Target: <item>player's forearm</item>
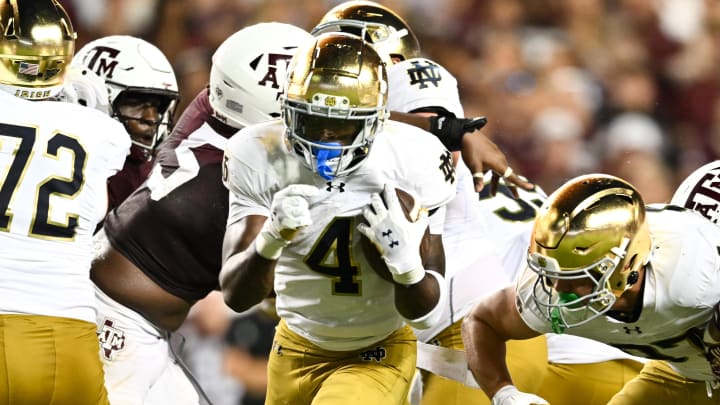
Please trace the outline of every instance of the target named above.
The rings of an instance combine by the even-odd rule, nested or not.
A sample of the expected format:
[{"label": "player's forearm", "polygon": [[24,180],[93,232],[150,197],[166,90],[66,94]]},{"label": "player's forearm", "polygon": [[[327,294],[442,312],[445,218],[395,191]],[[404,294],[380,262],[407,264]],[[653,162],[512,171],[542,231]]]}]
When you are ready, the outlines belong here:
[{"label": "player's forearm", "polygon": [[444,281],[441,275],[436,272],[426,272],[425,276],[420,282],[410,285],[404,285],[395,283],[395,305],[400,315],[404,317],[409,324],[414,327],[420,329],[424,329],[429,327],[437,322],[442,313],[442,306],[447,302],[447,290],[444,286]]},{"label": "player's forearm", "polygon": [[253,247],[247,250],[230,256],[223,265],[220,275],[220,284],[226,304],[235,311],[242,312],[257,304],[267,297],[273,287],[274,277],[274,271],[277,261],[264,258],[255,252]]},{"label": "player's forearm", "polygon": [[429,118],[418,114],[397,112],[398,111],[391,111],[390,119],[408,124],[424,130],[429,132],[431,129],[431,124]]},{"label": "player's forearm", "polygon": [[490,399],[498,390],[504,386],[512,384],[512,380],[505,362],[506,346],[506,341],[498,335],[492,327],[486,323],[473,311],[464,318],[462,326],[462,337],[469,367],[476,381]]}]

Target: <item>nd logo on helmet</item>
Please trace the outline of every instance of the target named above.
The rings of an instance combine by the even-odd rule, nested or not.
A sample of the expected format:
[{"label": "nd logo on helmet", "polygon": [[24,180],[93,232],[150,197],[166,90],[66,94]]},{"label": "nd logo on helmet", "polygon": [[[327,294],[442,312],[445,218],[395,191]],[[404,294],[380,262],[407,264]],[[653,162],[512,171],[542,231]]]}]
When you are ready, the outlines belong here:
[{"label": "nd logo on helmet", "polygon": [[325,105],[329,107],[334,107],[337,105],[337,101],[336,97],[332,96],[329,96],[325,98]]}]

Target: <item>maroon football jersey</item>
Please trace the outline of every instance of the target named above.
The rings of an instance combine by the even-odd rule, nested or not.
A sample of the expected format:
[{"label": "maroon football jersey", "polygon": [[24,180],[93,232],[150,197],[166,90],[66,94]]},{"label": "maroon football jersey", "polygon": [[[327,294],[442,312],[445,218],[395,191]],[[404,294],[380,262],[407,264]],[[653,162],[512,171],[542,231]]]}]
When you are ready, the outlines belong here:
[{"label": "maroon football jersey", "polygon": [[135,190],[144,182],[151,170],[153,163],[152,161],[139,161],[127,158],[122,169],[108,180],[108,210],[111,210],[119,205]]},{"label": "maroon football jersey", "polygon": [[[107,236],[114,247],[166,291],[189,301],[200,299],[218,287],[218,277],[221,267],[222,244],[228,213],[228,192],[222,182],[221,175],[224,143],[237,130],[213,118],[206,89],[196,97],[183,113],[170,136],[159,146],[154,168],[146,181],[118,207],[109,213],[104,225]],[[211,127],[201,127],[206,123]]]}]

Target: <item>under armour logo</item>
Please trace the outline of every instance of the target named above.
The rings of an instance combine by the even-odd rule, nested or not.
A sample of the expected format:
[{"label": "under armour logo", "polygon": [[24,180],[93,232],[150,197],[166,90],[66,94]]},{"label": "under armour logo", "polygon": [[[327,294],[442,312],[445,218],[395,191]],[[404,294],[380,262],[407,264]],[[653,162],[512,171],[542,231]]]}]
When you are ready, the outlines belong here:
[{"label": "under armour logo", "polygon": [[623,327],[625,331],[626,334],[630,334],[634,333],[641,334],[643,333],[640,328],[641,327],[636,326],[632,329],[628,327]]},{"label": "under armour logo", "polygon": [[452,157],[452,153],[446,150],[440,157],[441,164],[437,167],[442,171],[445,178],[445,181],[451,183],[451,184],[455,182],[455,169],[453,163]]},{"label": "under armour logo", "polygon": [[337,183],[339,184],[334,184],[330,181],[329,180],[326,184],[326,191],[330,192],[333,190],[338,190],[339,193],[345,192],[345,183],[343,182]]},{"label": "under armour logo", "polygon": [[383,237],[389,240],[388,247],[393,248],[399,246],[399,241],[393,239],[392,236],[392,231],[393,230],[389,229],[388,230],[381,233]]},{"label": "under armour logo", "polygon": [[375,347],[377,348],[366,351],[360,353],[361,360],[365,361],[369,361],[373,360],[379,362],[386,357],[386,350],[382,347]]},{"label": "under armour logo", "polygon": [[103,356],[108,360],[112,360],[113,354],[124,349],[126,341],[124,332],[114,326],[114,321],[110,319],[105,318],[103,325],[97,332],[98,337]]},{"label": "under armour logo", "polygon": [[[438,65],[428,60],[422,61],[411,61],[414,67],[407,70],[407,72],[410,78],[410,85],[419,84],[419,89],[427,88],[429,83],[433,84],[435,87],[439,87],[439,83],[442,78],[440,72]],[[424,65],[421,63],[424,62]]]}]

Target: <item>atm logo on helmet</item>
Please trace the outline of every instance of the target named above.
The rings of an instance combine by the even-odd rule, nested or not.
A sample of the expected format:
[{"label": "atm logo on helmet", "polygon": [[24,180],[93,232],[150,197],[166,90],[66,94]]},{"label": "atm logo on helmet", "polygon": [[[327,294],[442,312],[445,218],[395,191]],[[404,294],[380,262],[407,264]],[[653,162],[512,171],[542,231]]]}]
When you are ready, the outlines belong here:
[{"label": "atm logo on helmet", "polygon": [[84,62],[88,68],[101,77],[112,79],[113,77],[114,71],[118,64],[117,57],[121,50],[104,46],[98,46],[90,50]]},{"label": "atm logo on helmet", "polygon": [[705,174],[695,185],[690,192],[683,207],[696,211],[716,224],[720,223],[720,207],[718,203],[720,200],[720,177],[712,171]]},{"label": "atm logo on helmet", "polygon": [[[283,54],[269,53],[267,56],[267,70],[257,84],[261,86],[267,86],[278,90],[276,99],[281,95],[282,91],[278,77],[279,76],[284,80],[289,62],[292,58],[292,55],[288,54]],[[257,71],[260,61],[266,54],[261,54],[250,63],[251,68]],[[278,75],[278,68],[283,69]]]}]

